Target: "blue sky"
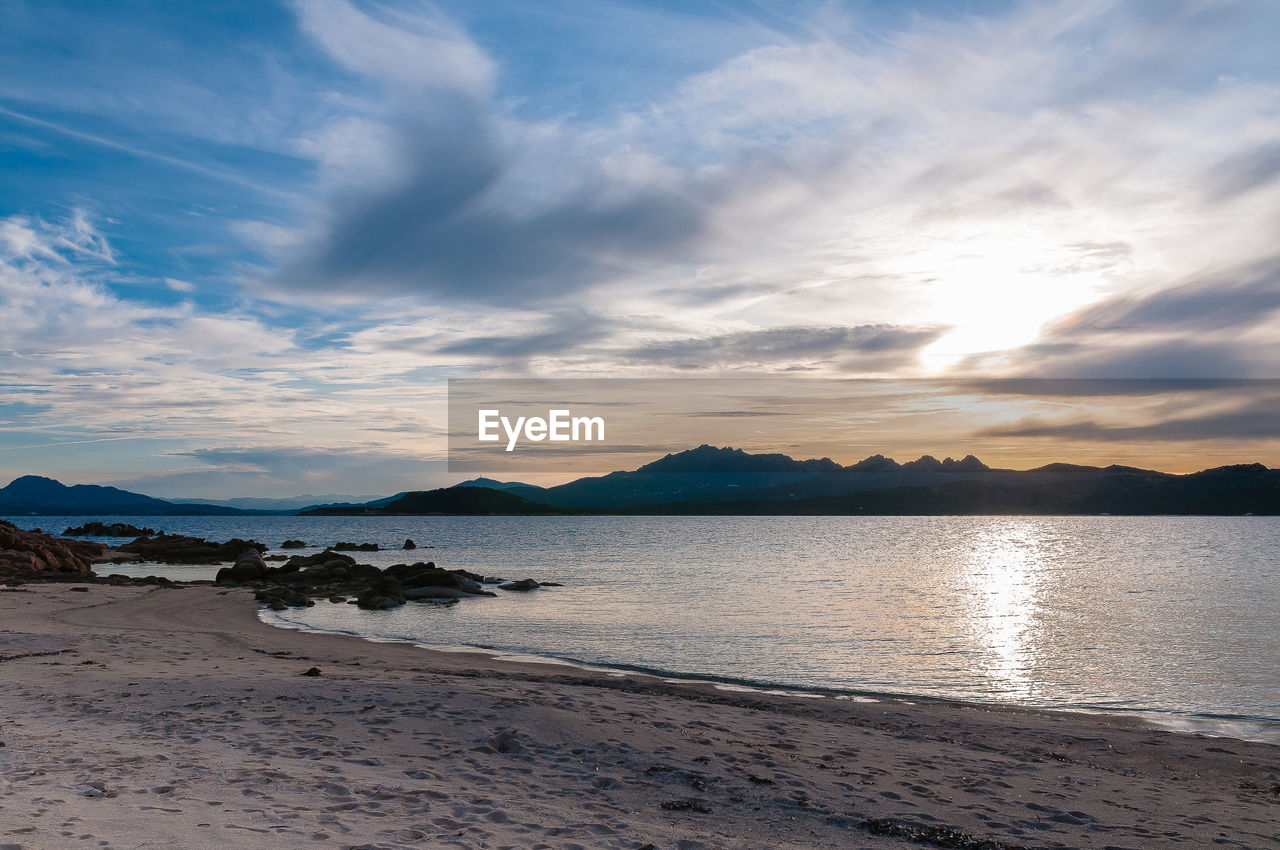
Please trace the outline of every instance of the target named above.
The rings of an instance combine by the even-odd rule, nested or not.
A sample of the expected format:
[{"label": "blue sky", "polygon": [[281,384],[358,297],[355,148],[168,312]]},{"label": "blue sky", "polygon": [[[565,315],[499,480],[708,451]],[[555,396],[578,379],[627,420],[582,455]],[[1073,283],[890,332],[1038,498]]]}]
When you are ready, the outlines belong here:
[{"label": "blue sky", "polygon": [[[442,481],[444,379],[458,375],[631,375],[778,372],[832,376],[979,376],[1273,378],[1280,358],[1280,68],[1274,47],[1280,8],[1269,2],[595,2],[375,3],[335,0],[203,4],[0,2],[0,388],[0,477],[38,471],[71,481],[112,482],[164,496],[390,492]],[[1059,433],[1095,435],[1200,416],[1209,440],[1225,420],[1262,416],[1254,399],[1213,396],[1106,411],[1096,403],[1063,404]],[[1150,450],[1166,461],[1195,441]]]}]

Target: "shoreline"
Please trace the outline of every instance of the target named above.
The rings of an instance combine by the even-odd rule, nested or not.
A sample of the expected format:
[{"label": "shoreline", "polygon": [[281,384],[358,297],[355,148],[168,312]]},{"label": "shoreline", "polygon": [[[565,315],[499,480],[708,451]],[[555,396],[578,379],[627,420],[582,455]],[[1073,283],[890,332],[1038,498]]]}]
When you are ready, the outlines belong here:
[{"label": "shoreline", "polygon": [[[540,653],[536,649],[508,650],[476,645],[434,645],[413,639],[368,635],[353,631],[326,628],[288,620],[267,608],[258,610],[258,620],[272,628],[303,633],[348,637],[369,642],[408,645],[428,652],[473,655],[492,661],[504,661],[562,667],[614,676],[629,676],[676,684],[702,685],[729,692],[755,693],[798,698],[930,704],[982,710],[1022,712],[1105,718],[1138,725],[1143,728],[1253,743],[1280,745],[1280,719],[1253,716],[1218,714],[1190,714],[1155,708],[1112,709],[1090,706],[1039,706],[1011,701],[988,701],[943,695],[798,685],[683,671],[665,670],[638,665],[592,662]],[[1232,734],[1242,726],[1255,728],[1256,735]]]},{"label": "shoreline", "polygon": [[1280,846],[1280,746],[1154,730],[1115,717],[933,702],[821,700],[606,673],[279,628],[260,621],[249,592],[210,587],[159,588],[91,585],[87,594],[60,583],[27,585],[0,594],[0,718],[0,842],[28,848],[136,844],[143,840],[181,847],[267,846],[644,847],[1121,847]]}]

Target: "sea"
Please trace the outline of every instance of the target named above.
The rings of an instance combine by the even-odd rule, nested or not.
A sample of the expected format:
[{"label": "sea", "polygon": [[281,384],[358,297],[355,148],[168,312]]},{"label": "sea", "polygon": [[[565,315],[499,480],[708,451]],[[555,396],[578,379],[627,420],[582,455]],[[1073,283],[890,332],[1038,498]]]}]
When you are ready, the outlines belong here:
[{"label": "sea", "polygon": [[[285,628],[335,632],[443,649],[478,648],[502,657],[566,661],[591,667],[844,699],[941,699],[1136,716],[1155,726],[1280,743],[1280,517],[305,517],[102,517],[210,539],[253,538],[277,551],[286,538],[305,540],[304,555],[339,541],[378,543],[384,551],[352,553],[359,561],[380,566],[419,561],[510,579],[532,578],[564,585],[441,606],[416,604],[380,613],[322,601],[312,608],[260,613],[265,622]],[[138,564],[103,571],[186,579],[211,578],[216,568]],[[7,517],[20,526],[58,533],[86,517]],[[420,548],[403,552],[406,537]]]}]

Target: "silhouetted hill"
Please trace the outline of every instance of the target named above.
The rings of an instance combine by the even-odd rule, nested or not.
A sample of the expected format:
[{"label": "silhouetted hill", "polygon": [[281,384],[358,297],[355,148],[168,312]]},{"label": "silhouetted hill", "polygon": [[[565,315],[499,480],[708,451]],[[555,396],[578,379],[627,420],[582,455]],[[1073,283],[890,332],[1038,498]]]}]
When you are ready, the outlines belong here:
[{"label": "silhouetted hill", "polygon": [[848,495],[813,498],[696,502],[638,507],[632,513],[672,515],[700,514],[723,515],[957,515],[1280,515],[1280,471],[1259,467],[1225,467],[1182,476],[1140,470],[1061,475],[1052,478],[1029,471],[1008,473],[1001,478],[949,480],[926,486],[896,486]]},{"label": "silhouetted hill", "polygon": [[815,474],[841,470],[841,466],[828,458],[804,460],[796,460],[784,454],[750,454],[740,449],[715,447],[705,444],[696,448],[669,455],[641,467],[632,474],[710,473],[723,474]]},{"label": "silhouetted hill", "polygon": [[247,513],[242,510],[217,505],[175,503],[107,486],[93,485],[65,485],[55,479],[32,475],[16,478],[7,486],[0,489],[0,514],[77,515],[234,515]]},{"label": "silhouetted hill", "polygon": [[302,511],[300,515],[532,515],[556,514],[565,512],[549,506],[532,502],[517,495],[483,487],[452,487],[426,491],[411,492],[390,501],[362,506],[331,506]]},{"label": "silhouetted hill", "polygon": [[544,502],[546,490],[542,487],[519,482],[504,482],[482,477],[462,482],[453,486],[458,488],[473,487],[486,488],[515,494],[536,502]]},{"label": "silhouetted hill", "polygon": [[532,485],[527,484],[520,482],[504,482],[489,478],[481,477],[480,478],[472,479],[453,485],[455,487],[480,487],[497,490],[508,490],[525,488],[542,489]]}]

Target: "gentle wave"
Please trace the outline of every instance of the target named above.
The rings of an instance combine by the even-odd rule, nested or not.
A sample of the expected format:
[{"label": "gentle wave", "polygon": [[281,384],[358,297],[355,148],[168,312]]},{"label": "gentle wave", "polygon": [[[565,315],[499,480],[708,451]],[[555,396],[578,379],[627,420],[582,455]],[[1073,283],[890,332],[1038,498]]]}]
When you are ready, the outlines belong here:
[{"label": "gentle wave", "polygon": [[[294,631],[354,637],[374,643],[399,643],[434,652],[483,655],[495,661],[568,667],[615,677],[640,676],[675,684],[706,684],[723,691],[870,703],[889,701],[972,705],[990,708],[1011,709],[1007,703],[952,699],[923,694],[863,691],[796,686],[756,679],[742,679],[667,669],[642,665],[616,664],[605,666],[567,657],[539,654],[534,649],[506,650],[490,646],[425,644],[412,639],[367,634],[351,630],[334,629],[289,619],[277,612],[264,608],[259,611],[259,621],[271,626]],[[1266,718],[1223,715],[1182,715],[1141,708],[1121,709],[1097,705],[1065,705],[1052,709],[1024,707],[1028,711],[1060,711],[1134,719],[1156,729],[1280,745],[1280,723]]]}]

